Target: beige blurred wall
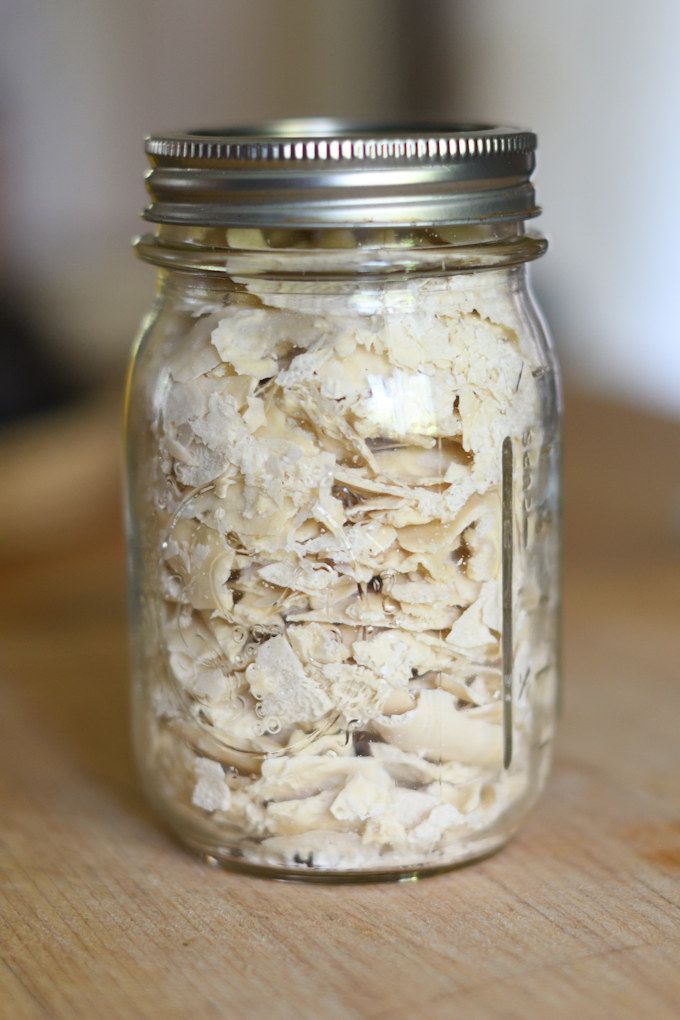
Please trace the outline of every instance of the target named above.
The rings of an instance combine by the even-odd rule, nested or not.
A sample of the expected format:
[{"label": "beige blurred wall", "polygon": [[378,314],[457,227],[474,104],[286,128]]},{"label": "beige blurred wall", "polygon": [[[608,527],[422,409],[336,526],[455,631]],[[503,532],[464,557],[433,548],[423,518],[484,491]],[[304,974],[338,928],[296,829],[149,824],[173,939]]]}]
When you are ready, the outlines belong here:
[{"label": "beige blurred wall", "polygon": [[675,245],[680,209],[676,179],[680,142],[675,126],[680,106],[680,64],[674,51],[680,31],[680,4],[674,0],[541,0],[170,0],[17,0],[6,5],[0,69],[0,218],[6,238],[3,271],[31,292],[36,312],[57,349],[88,379],[117,373],[134,326],[152,291],[152,271],[134,261],[128,246],[144,202],[142,138],[147,131],[317,113],[376,118],[395,116],[500,120],[533,126],[540,135],[538,187],[545,214],[539,224],[551,237],[551,252],[536,268],[536,283],[553,323],[568,374],[580,384],[680,416],[680,306]]}]

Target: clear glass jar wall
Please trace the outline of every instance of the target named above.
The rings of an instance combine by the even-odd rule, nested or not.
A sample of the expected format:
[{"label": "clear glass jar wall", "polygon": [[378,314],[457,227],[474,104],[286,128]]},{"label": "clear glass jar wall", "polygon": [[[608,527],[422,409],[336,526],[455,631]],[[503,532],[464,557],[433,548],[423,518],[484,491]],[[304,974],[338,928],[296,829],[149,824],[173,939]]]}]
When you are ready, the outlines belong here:
[{"label": "clear glass jar wall", "polygon": [[555,716],[558,589],[558,382],[550,346],[528,290],[526,264],[544,248],[517,225],[378,231],[275,231],[166,227],[141,243],[142,255],[160,265],[157,303],[141,331],[128,382],[128,514],[133,635],[135,744],[149,797],[186,844],[220,863],[277,875],[311,878],[403,877],[447,868],[490,852],[505,843],[540,791],[548,768]]}]

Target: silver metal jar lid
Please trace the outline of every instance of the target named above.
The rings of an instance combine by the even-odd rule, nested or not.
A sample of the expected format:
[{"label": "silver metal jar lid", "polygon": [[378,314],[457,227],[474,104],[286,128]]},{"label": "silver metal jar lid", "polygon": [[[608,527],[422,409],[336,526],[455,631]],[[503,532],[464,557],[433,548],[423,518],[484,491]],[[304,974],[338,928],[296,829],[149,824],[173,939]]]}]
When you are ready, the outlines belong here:
[{"label": "silver metal jar lid", "polygon": [[530,178],[535,165],[536,136],[531,132],[498,126],[421,124],[362,125],[331,119],[282,120],[246,128],[190,131],[182,134],[149,136],[145,146],[151,165],[145,181],[152,200],[143,216],[157,223],[291,228],[424,226],[432,224],[467,224],[535,217],[539,212]]}]

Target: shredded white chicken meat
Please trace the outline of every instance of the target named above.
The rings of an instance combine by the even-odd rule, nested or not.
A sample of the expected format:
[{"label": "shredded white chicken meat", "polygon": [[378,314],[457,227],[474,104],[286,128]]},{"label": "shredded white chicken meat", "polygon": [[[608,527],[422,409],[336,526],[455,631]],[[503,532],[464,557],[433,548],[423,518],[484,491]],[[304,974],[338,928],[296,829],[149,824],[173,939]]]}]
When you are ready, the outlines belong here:
[{"label": "shredded white chicken meat", "polygon": [[[163,654],[154,686],[158,757],[166,776],[167,793],[253,864],[344,871],[436,865],[453,861],[526,793],[530,754],[531,698],[518,697],[514,706],[512,769],[503,769],[501,550],[501,448],[507,435],[517,444],[539,417],[533,348],[525,336],[505,273],[489,272],[340,293],[336,284],[307,293],[298,285],[261,286],[251,278],[229,304],[203,313],[170,365],[154,402],[162,475],[154,502],[160,535],[159,624]],[[527,671],[549,657],[529,632],[534,602],[526,585],[516,581],[514,656]]]}]

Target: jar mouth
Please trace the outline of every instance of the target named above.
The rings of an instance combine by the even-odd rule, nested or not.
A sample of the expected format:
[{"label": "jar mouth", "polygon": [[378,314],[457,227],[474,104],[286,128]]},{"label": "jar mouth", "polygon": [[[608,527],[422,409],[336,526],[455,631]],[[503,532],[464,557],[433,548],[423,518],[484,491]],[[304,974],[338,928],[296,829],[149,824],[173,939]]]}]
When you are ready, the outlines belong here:
[{"label": "jar mouth", "polygon": [[139,236],[133,243],[137,256],[162,268],[235,276],[256,276],[270,279],[349,280],[356,278],[395,279],[407,275],[441,275],[517,266],[540,257],[547,248],[546,240],[534,232],[526,233],[521,222],[500,223],[416,228],[294,230],[159,224],[155,233]]},{"label": "jar mouth", "polygon": [[272,122],[240,128],[208,128],[148,137],[145,148],[151,165],[146,182],[152,201],[143,214],[147,220],[159,223],[261,227],[290,226],[300,228],[398,227],[522,220],[539,214],[530,178],[535,166],[536,136],[531,132],[489,125],[403,124],[360,124],[340,120],[315,118]]}]

